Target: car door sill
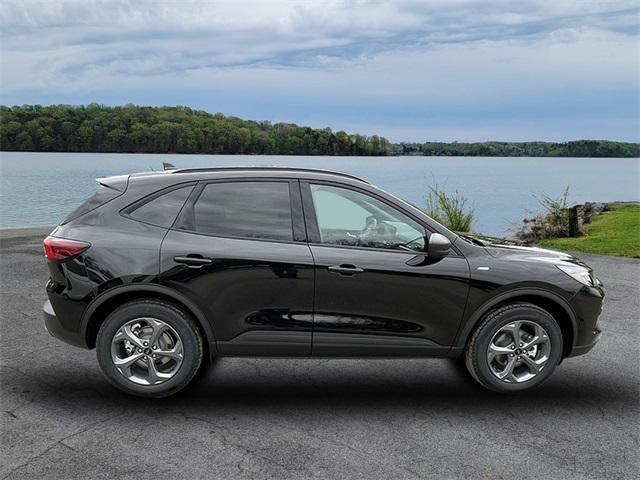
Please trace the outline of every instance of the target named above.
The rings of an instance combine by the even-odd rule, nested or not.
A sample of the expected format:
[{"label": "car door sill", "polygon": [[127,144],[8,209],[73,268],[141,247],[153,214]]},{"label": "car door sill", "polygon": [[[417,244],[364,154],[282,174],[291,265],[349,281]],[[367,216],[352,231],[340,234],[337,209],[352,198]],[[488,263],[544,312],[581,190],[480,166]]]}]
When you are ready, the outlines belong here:
[{"label": "car door sill", "polygon": [[228,341],[217,341],[217,346],[220,352],[224,356],[309,356],[311,352],[311,341],[312,335],[311,331],[256,330],[252,330],[241,334],[234,338]]},{"label": "car door sill", "polygon": [[313,347],[311,347],[311,332],[289,331],[275,331],[255,330],[244,333],[229,341],[218,341],[217,344],[220,355],[226,357],[242,357],[246,356],[265,357],[325,357],[356,358],[379,357],[387,358],[400,357],[442,357],[451,355],[451,347],[441,345],[427,339],[413,337],[384,335],[325,332],[314,332],[313,337]]},{"label": "car door sill", "polygon": [[412,337],[387,335],[363,334],[325,332],[314,332],[312,352],[313,356],[358,357],[397,357],[444,356],[450,351],[450,347],[440,345],[428,339]]}]

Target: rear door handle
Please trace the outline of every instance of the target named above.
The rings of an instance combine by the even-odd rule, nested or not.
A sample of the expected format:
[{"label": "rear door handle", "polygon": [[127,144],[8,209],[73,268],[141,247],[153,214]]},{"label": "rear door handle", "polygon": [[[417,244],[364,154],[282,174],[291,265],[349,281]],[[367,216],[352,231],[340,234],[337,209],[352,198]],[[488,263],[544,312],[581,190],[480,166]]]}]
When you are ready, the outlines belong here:
[{"label": "rear door handle", "polygon": [[364,270],[354,265],[348,264],[340,264],[342,265],[330,266],[327,268],[331,272],[338,273],[344,275],[351,275],[364,272]]},{"label": "rear door handle", "polygon": [[186,256],[176,256],[173,258],[174,262],[187,265],[187,266],[195,268],[201,267],[207,265],[213,264],[213,259],[204,257],[200,255],[191,254]]}]

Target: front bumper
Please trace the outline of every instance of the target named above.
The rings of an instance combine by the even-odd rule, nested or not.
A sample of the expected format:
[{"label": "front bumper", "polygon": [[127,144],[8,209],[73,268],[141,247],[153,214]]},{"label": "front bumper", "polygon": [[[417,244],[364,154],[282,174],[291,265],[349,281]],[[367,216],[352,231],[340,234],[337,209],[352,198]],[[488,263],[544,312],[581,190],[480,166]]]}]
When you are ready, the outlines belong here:
[{"label": "front bumper", "polygon": [[605,289],[599,281],[596,287],[585,287],[575,294],[571,301],[573,308],[577,315],[578,328],[576,343],[571,350],[568,356],[572,357],[589,353],[602,337],[602,328],[598,318],[602,312],[604,303]]},{"label": "front bumper", "polygon": [[81,335],[76,331],[67,329],[60,320],[53,309],[51,303],[48,299],[43,306],[43,313],[45,329],[51,335],[69,344],[82,348],[87,348],[87,345]]},{"label": "front bumper", "polygon": [[602,335],[602,330],[600,326],[599,322],[597,322],[591,334],[592,338],[591,342],[584,345],[580,345],[574,346],[570,353],[569,353],[568,357],[573,357],[585,354],[592,350],[599,341]]}]

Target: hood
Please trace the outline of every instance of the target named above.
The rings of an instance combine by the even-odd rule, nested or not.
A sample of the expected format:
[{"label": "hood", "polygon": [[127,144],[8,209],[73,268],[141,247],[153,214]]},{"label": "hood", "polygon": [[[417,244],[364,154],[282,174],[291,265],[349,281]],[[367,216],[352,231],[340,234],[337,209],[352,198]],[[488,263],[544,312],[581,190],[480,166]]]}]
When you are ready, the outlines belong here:
[{"label": "hood", "polygon": [[582,266],[586,268],[590,268],[586,264],[573,255],[564,252],[536,247],[525,247],[523,246],[492,244],[485,245],[485,250],[492,256],[496,258],[504,258],[509,257],[515,260],[526,261],[544,262],[554,264],[560,264],[565,263]]},{"label": "hood", "polygon": [[582,261],[573,255],[565,252],[537,247],[532,247],[516,245],[515,242],[505,238],[492,237],[475,234],[464,233],[458,235],[477,245],[483,247],[485,251],[495,258],[508,257],[517,257],[517,260],[522,260],[545,261],[554,263],[565,262],[586,266]]}]

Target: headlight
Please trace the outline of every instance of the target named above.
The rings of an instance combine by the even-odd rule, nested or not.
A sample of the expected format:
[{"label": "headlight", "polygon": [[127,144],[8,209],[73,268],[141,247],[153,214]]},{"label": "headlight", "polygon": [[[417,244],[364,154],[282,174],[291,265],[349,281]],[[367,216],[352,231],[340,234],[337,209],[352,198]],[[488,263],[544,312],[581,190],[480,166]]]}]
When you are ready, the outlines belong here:
[{"label": "headlight", "polygon": [[587,268],[577,265],[564,265],[556,265],[559,269],[579,282],[587,286],[594,286],[593,280],[589,270]]}]

